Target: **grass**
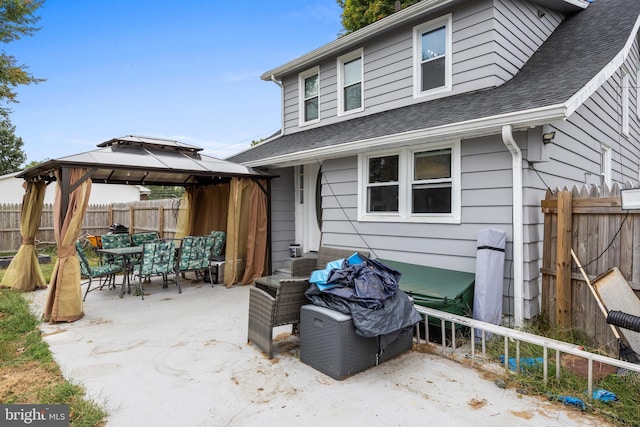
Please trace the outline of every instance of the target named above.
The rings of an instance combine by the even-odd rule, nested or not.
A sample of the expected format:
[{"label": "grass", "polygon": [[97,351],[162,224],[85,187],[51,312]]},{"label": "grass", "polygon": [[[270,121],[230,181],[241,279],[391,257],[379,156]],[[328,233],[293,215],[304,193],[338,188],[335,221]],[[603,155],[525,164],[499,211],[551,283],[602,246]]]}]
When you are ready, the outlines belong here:
[{"label": "grass", "polygon": [[[557,400],[562,396],[568,396],[580,399],[585,403],[585,412],[592,413],[617,426],[640,426],[640,374],[619,375],[614,372],[599,379],[594,375],[593,390],[601,389],[612,393],[617,397],[617,401],[609,402],[589,398],[587,393],[588,385],[586,374],[561,363],[560,379],[556,378],[555,352],[548,351],[548,380],[545,385],[542,364],[538,363],[527,366],[521,363],[521,372],[504,374],[503,379],[507,387],[516,389],[528,394],[544,396],[552,400]],[[563,330],[550,326],[542,315],[526,332],[583,346],[586,350],[595,353],[603,353],[598,349],[590,348],[590,342],[580,330]],[[500,356],[504,354],[504,340],[500,337],[487,343],[487,355],[499,364]],[[544,356],[542,347],[524,342],[520,342],[520,358],[540,358]],[[509,344],[509,357],[515,357],[515,344]]]},{"label": "grass", "polygon": [[[81,385],[72,383],[64,378],[47,345],[43,340],[39,327],[41,320],[32,313],[28,303],[21,292],[0,288],[0,379],[0,401],[4,404],[65,404],[69,406],[71,425],[86,427],[104,426],[107,414],[97,403],[85,398],[85,391]],[[41,265],[45,278],[49,281],[55,262],[55,255],[52,255],[52,264]],[[0,280],[5,270],[0,269]]]}]

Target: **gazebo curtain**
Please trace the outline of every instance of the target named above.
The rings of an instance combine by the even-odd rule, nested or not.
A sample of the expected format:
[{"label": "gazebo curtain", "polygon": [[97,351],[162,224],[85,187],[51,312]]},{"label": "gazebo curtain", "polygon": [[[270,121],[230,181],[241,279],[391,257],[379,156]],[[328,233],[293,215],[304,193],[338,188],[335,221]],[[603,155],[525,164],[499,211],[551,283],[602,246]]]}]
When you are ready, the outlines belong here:
[{"label": "gazebo curtain", "polygon": [[264,275],[267,259],[268,225],[266,180],[254,180],[243,178],[233,178],[229,184],[220,184],[211,186],[187,188],[181,201],[176,230],[176,238],[182,238],[189,235],[204,235],[216,230],[226,231],[226,240],[224,282],[225,286],[229,287],[237,283],[244,285],[250,284],[255,278]]},{"label": "gazebo curtain", "polygon": [[[250,284],[254,278],[262,276],[264,272],[267,244],[267,196],[263,190],[266,188],[264,180],[259,181],[244,179],[232,179],[230,190],[227,229],[226,257],[224,279],[225,286],[229,287],[238,282],[243,285]],[[244,268],[239,264],[244,262]]]},{"label": "gazebo curtain", "polygon": [[46,183],[40,180],[35,182],[24,182],[25,191],[23,199],[20,216],[20,231],[22,238],[22,244],[6,270],[0,286],[21,291],[32,291],[46,287],[46,282],[39,264],[35,242],[35,237],[39,228],[43,205],[44,196],[46,191]]},{"label": "gazebo curtain", "polygon": [[[191,187],[187,188],[180,203],[175,238],[181,238],[190,235],[204,235],[217,230],[226,231],[229,200],[229,184],[220,184],[204,187]],[[206,215],[202,213],[206,211]]]},{"label": "gazebo curtain", "polygon": [[[61,170],[56,171],[57,186],[54,207],[54,229],[58,258],[53,270],[43,316],[44,320],[51,323],[65,321],[70,322],[83,318],[83,311],[79,262],[76,254],[75,243],[80,232],[84,215],[88,205],[91,188],[91,179],[80,182],[87,173],[87,169],[68,169],[68,183],[61,181]],[[70,189],[66,211],[64,212],[62,188],[63,184]]]}]

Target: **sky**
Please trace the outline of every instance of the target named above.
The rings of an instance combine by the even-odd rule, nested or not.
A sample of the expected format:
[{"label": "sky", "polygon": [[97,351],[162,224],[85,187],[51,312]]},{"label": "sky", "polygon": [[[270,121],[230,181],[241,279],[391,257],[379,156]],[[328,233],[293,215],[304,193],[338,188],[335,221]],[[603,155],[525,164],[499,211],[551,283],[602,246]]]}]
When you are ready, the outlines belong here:
[{"label": "sky", "polygon": [[214,157],[225,158],[250,147],[251,141],[269,136],[281,128],[281,89],[274,83],[261,80],[260,75],[336,39],[341,30],[340,15],[342,11],[335,0],[181,0],[47,0],[37,12],[39,30],[32,36],[0,46],[6,54],[13,56],[35,76],[47,80],[38,84],[18,87],[18,104],[9,104],[16,136],[23,139],[27,163],[58,158],[95,149],[97,144],[116,137],[138,135],[173,139],[203,148],[203,153]]}]

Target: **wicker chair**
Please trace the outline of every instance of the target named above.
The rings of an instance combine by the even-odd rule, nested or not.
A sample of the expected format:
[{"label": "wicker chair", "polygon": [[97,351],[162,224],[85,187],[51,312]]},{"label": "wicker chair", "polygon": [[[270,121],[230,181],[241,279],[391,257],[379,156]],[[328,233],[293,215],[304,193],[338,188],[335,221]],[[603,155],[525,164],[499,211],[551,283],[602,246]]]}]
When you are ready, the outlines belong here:
[{"label": "wicker chair", "polygon": [[[314,270],[325,269],[327,262],[350,257],[356,250],[350,249],[340,249],[321,247],[317,258],[305,257],[292,259],[291,279],[280,276],[271,276],[255,279],[255,287],[250,288],[248,339],[267,353],[269,358],[273,358],[273,327],[292,324],[293,333],[297,333],[300,320],[300,312],[302,305],[310,303],[304,293],[309,287],[308,278]],[[358,253],[368,256],[369,252],[357,251]]]},{"label": "wicker chair", "polygon": [[292,258],[291,261],[291,277],[309,277],[314,270],[321,270],[325,268],[328,263],[335,260],[347,258],[357,252],[369,258],[369,252],[360,250],[331,248],[322,246],[319,250],[317,258],[308,257]]},{"label": "wicker chair", "polygon": [[248,342],[252,342],[268,354],[270,360],[273,356],[273,328],[278,326],[292,324],[295,332],[300,319],[300,308],[309,302],[304,293],[309,285],[307,279],[282,279],[271,279],[278,281],[270,286],[260,288],[258,284],[250,289],[248,331]]}]

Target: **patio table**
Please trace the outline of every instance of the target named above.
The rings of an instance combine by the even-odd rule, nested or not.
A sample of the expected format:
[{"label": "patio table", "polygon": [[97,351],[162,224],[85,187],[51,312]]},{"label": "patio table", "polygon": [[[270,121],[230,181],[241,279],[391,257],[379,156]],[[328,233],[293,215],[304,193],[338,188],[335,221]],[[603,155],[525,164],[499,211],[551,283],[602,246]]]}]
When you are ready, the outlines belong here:
[{"label": "patio table", "polygon": [[119,257],[123,259],[123,279],[120,297],[123,297],[125,292],[125,283],[127,287],[128,293],[130,293],[130,281],[129,276],[132,272],[133,265],[132,260],[134,258],[138,258],[142,254],[143,246],[130,246],[128,247],[124,247],[104,249],[104,248],[97,250],[101,253],[108,254],[115,257]]}]

